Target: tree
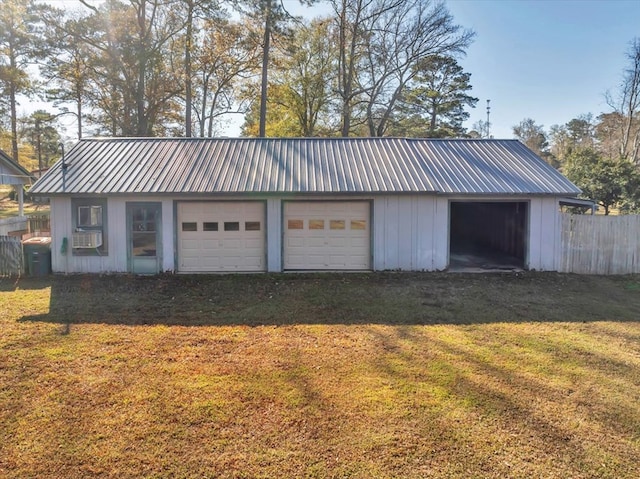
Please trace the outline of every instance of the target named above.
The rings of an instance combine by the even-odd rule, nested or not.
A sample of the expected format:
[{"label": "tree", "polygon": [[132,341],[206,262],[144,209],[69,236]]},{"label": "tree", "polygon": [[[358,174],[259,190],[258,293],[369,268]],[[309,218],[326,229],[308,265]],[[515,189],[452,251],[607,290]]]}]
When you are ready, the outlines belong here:
[{"label": "tree", "polygon": [[513,135],[539,156],[554,167],[558,166],[557,162],[552,156],[548,150],[549,145],[547,139],[543,126],[536,124],[534,120],[526,118],[517,125],[513,126]]},{"label": "tree", "polygon": [[438,138],[463,136],[465,132],[462,123],[468,119],[469,113],[465,111],[465,107],[474,107],[478,99],[466,94],[472,88],[470,84],[470,74],[464,72],[462,68],[453,57],[443,56],[434,56],[423,60],[415,67],[418,71],[406,93],[402,97],[399,112],[400,119],[396,121],[392,129],[393,133],[404,136],[427,137]]},{"label": "tree", "polygon": [[596,148],[596,127],[591,114],[586,114],[574,118],[564,125],[553,125],[550,129],[549,133],[550,145],[550,152],[552,156],[561,165],[565,162],[568,156],[577,151]]},{"label": "tree", "polygon": [[[267,113],[265,125],[265,130],[262,137],[298,137],[302,136],[300,124],[295,115],[289,107],[284,105],[287,100],[280,101],[281,98],[286,98],[288,93],[285,87],[275,84],[269,84],[269,95]],[[260,103],[252,102],[245,116],[245,121],[242,127],[242,135],[252,137],[260,137],[259,124],[260,126]]]},{"label": "tree", "polygon": [[472,125],[472,129],[468,134],[470,138],[490,138],[490,124],[482,120],[478,120]]},{"label": "tree", "polygon": [[634,38],[631,43],[626,55],[629,63],[623,74],[623,79],[616,94],[606,94],[607,102],[615,115],[615,128],[618,145],[618,155],[622,158],[628,159],[636,164],[640,163],[640,38]]},{"label": "tree", "polygon": [[60,144],[61,140],[56,123],[56,117],[48,112],[43,110],[37,110],[24,120],[25,128],[21,133],[21,137],[32,146],[35,155],[37,160],[38,170],[42,170],[50,166],[52,162],[59,158],[60,154]]},{"label": "tree", "polygon": [[585,197],[594,201],[604,208],[605,215],[609,214],[612,207],[622,203],[637,204],[637,187],[640,182],[640,175],[634,164],[626,159],[612,159],[604,157],[593,149],[584,149],[573,153],[568,157],[564,172],[571,181],[581,188]]},{"label": "tree", "polygon": [[[267,130],[265,134],[272,137],[277,130],[279,136],[294,136],[313,137],[320,131],[324,134],[329,134],[328,121],[328,108],[331,101],[331,88],[333,84],[334,60],[336,51],[329,35],[329,21],[317,18],[308,26],[302,26],[295,30],[286,49],[273,60],[278,68],[274,70],[269,86],[270,93],[267,104],[278,115],[268,114]],[[245,134],[260,134],[252,123],[256,119],[255,110],[252,115],[248,116],[244,128]],[[278,123],[278,128],[268,128],[273,121]]]},{"label": "tree", "polygon": [[[41,74],[47,81],[46,97],[52,101],[54,106],[61,110],[61,115],[72,114],[76,116],[77,136],[80,140],[83,135],[84,108],[91,82],[92,69],[89,60],[91,53],[84,42],[75,41],[80,35],[78,28],[78,21],[74,19],[68,19],[62,26],[58,25],[59,18],[50,18],[49,22],[52,26],[53,35],[49,39],[52,54],[46,60],[41,69]],[[69,110],[68,103],[74,104],[74,110]]]},{"label": "tree", "polygon": [[180,120],[177,112],[181,73],[170,48],[171,42],[184,26],[184,19],[180,18],[179,11],[172,10],[172,4],[161,0],[130,0],[126,3],[115,0],[108,0],[99,7],[94,7],[82,0],[92,13],[81,20],[75,41],[84,42],[90,49],[89,60],[93,74],[88,97],[90,103],[96,112],[91,118],[114,136],[151,136],[164,133]]},{"label": "tree", "polygon": [[462,53],[470,43],[474,34],[454,24],[451,16],[443,3],[426,0],[330,0],[336,21],[338,51],[338,83],[336,91],[340,99],[341,136],[349,136],[357,125],[364,123],[370,136],[380,136],[384,135],[398,103],[408,83],[417,72],[415,68],[418,62],[432,55],[452,55]]},{"label": "tree", "polygon": [[[289,20],[293,18],[284,7],[282,2],[279,3],[275,0],[242,0],[239,4],[241,10],[251,18],[254,22],[259,22],[263,25],[262,44],[261,78],[259,120],[259,137],[265,136],[266,126],[267,93],[268,85],[269,58],[271,49],[271,40],[274,35],[283,35],[287,30],[287,24]],[[301,4],[311,5],[315,0],[299,0]]]},{"label": "tree", "polygon": [[183,63],[184,79],[184,103],[185,109],[184,113],[185,137],[191,137],[192,135],[193,94],[194,73],[193,68],[193,52],[197,48],[198,28],[202,23],[203,18],[208,23],[214,23],[224,18],[226,12],[223,11],[220,4],[217,0],[180,0],[181,6],[184,11],[185,24],[184,29],[184,34],[182,39],[184,55]]},{"label": "tree", "polygon": [[245,23],[233,22],[223,19],[206,20],[202,30],[202,39],[194,52],[194,73],[193,77],[194,89],[193,105],[196,116],[199,136],[213,136],[217,122],[220,117],[229,113],[245,113],[245,102],[241,97],[239,90],[243,82],[255,73],[257,63],[260,61],[260,44],[253,31]]},{"label": "tree", "polygon": [[359,83],[365,86],[366,122],[371,136],[381,136],[385,135],[390,119],[409,83],[421,70],[420,63],[434,57],[458,55],[463,54],[473,39],[474,33],[455,24],[444,3],[427,0],[411,0],[395,4],[390,0],[381,2],[388,8],[381,8],[381,14],[373,25],[367,43],[366,68],[360,76]]},{"label": "tree", "polygon": [[33,94],[33,81],[30,77],[28,68],[41,58],[46,56],[42,18],[44,12],[51,9],[46,5],[36,4],[34,0],[0,0],[0,104],[9,109],[10,117],[11,151],[15,161],[19,160],[18,146],[17,115],[18,95],[23,94],[29,96]]}]

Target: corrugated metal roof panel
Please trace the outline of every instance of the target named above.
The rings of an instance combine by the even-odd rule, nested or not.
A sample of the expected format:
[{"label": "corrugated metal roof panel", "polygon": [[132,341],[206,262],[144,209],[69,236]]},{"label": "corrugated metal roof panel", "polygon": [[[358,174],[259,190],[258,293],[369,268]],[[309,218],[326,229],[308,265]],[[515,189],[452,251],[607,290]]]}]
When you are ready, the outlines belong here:
[{"label": "corrugated metal roof panel", "polygon": [[110,138],[81,140],[66,156],[67,171],[63,174],[60,161],[34,185],[31,191],[38,194],[189,193],[350,193],[415,192],[465,194],[542,194],[575,195],[580,192],[573,184],[516,140],[442,140],[389,138],[231,139]]},{"label": "corrugated metal roof panel", "polygon": [[508,194],[559,194],[576,195],[581,192],[575,185],[517,140],[410,140],[424,159],[426,172],[434,180],[437,190],[442,193],[475,194],[491,194],[495,193]]}]

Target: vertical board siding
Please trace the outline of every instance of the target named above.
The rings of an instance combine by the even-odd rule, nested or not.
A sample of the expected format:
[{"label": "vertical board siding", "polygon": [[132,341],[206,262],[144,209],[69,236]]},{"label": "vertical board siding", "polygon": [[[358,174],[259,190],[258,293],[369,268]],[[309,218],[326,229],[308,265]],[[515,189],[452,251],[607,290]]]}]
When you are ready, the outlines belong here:
[{"label": "vertical board siding", "polygon": [[[477,197],[454,197],[430,195],[377,195],[357,197],[363,201],[372,201],[371,220],[372,268],[378,271],[387,270],[426,271],[445,270],[449,265],[449,253],[450,201],[489,201],[493,198]],[[174,201],[216,201],[215,197],[170,198],[151,196],[108,197],[108,254],[103,256],[74,256],[70,244],[73,226],[70,197],[56,197],[51,199],[52,251],[52,267],[54,272],[79,273],[127,272],[126,202],[131,201],[162,201],[162,229],[163,271],[175,271],[175,220]],[[557,197],[535,197],[530,199],[527,266],[531,269],[553,271],[566,262],[564,240],[560,241],[560,231],[565,228],[559,219]],[[271,272],[282,271],[282,201],[293,199],[283,196],[251,198],[266,201],[267,270]],[[313,195],[303,199],[326,201],[328,197]],[[332,196],[331,200],[354,200],[353,196]],[[68,238],[67,251],[62,253],[63,238]],[[512,201],[526,201],[520,197]]]},{"label": "vertical board siding", "polygon": [[23,252],[21,240],[19,237],[6,236],[0,236],[0,277],[7,276],[20,276],[23,270]]},{"label": "vertical board siding", "polygon": [[433,225],[435,214],[435,197],[427,196],[409,195],[411,196],[391,196],[375,197],[373,204],[373,270],[430,271],[434,269],[434,263]]},{"label": "vertical board siding", "polygon": [[266,206],[266,220],[267,262],[267,272],[281,272],[283,267],[282,254],[283,249],[282,240],[283,236],[282,221],[282,203],[280,199],[268,198]]},{"label": "vertical board siding", "polygon": [[583,215],[573,215],[566,213],[561,213],[560,225],[562,230],[561,261],[558,271],[585,274],[640,274],[640,216],[636,215],[615,216]]}]

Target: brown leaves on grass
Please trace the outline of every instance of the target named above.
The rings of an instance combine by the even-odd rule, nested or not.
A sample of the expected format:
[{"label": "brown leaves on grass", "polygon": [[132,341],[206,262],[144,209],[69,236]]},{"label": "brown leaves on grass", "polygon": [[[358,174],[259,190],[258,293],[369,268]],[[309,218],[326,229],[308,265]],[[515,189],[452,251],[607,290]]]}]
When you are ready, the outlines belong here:
[{"label": "brown leaves on grass", "polygon": [[[111,277],[57,277],[46,280],[23,280],[0,289],[0,410],[0,477],[104,478],[379,477],[634,478],[640,476],[640,348],[639,297],[632,278],[585,278],[537,274],[484,276],[375,274],[368,275]],[[69,334],[61,335],[61,326],[69,322]]]}]

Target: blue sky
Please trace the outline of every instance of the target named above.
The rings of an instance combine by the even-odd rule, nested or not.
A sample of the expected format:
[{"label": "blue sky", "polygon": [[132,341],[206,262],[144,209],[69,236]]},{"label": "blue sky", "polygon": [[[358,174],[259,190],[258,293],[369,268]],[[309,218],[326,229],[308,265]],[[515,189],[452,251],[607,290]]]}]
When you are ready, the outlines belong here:
[{"label": "blue sky", "polygon": [[640,36],[640,1],[610,0],[448,0],[447,5],[457,23],[475,31],[477,36],[466,57],[459,62],[472,74],[473,95],[480,99],[476,108],[472,110],[469,126],[478,120],[486,120],[486,100],[491,99],[491,133],[498,138],[512,138],[512,126],[528,116],[547,129],[554,124],[562,124],[583,113],[597,114],[610,110],[603,97],[607,90],[614,90],[620,82],[625,63],[625,53],[631,40]]},{"label": "blue sky", "polygon": [[[640,0],[447,0],[446,4],[456,23],[477,33],[475,40],[460,63],[471,75],[472,95],[480,99],[475,109],[470,110],[471,116],[466,126],[470,128],[478,120],[486,120],[486,100],[491,99],[491,134],[497,138],[513,138],[512,127],[525,118],[532,118],[547,129],[554,124],[563,124],[582,114],[591,113],[595,116],[610,109],[603,98],[607,90],[615,91],[626,63],[625,52],[634,37],[640,37]],[[301,9],[297,0],[282,0],[291,12],[310,17],[328,12],[327,4]]]}]

